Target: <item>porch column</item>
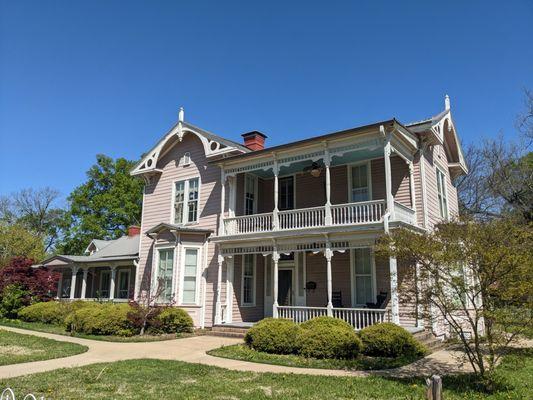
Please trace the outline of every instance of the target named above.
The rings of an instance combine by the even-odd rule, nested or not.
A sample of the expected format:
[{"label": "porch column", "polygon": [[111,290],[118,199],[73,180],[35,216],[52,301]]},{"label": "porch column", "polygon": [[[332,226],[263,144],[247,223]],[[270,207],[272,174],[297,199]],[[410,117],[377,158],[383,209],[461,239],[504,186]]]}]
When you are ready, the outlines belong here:
[{"label": "porch column", "polygon": [[[217,279],[216,294],[215,317],[215,325],[218,325],[222,323],[222,317],[221,294],[222,274],[222,270],[224,259],[223,255],[218,254],[218,264]],[[220,248],[217,250],[220,252]]]},{"label": "porch column", "polygon": [[272,258],[274,265],[274,269],[273,292],[273,316],[274,318],[278,318],[278,266],[280,256],[279,255],[276,248],[275,248],[272,254]]},{"label": "porch column", "polygon": [[390,215],[389,219],[393,220],[395,219],[394,212],[395,214],[394,205],[394,200],[392,192],[392,187],[391,166],[390,159],[391,151],[390,136],[385,139],[384,152],[385,175],[386,197],[387,211]]},{"label": "porch column", "polygon": [[234,217],[235,215],[236,203],[236,178],[233,176],[228,176],[227,178],[229,186],[229,198],[228,213],[229,217]]},{"label": "porch column", "polygon": [[87,282],[88,272],[88,268],[83,268],[83,275],[81,291],[81,299],[85,299],[86,297]]},{"label": "porch column", "polygon": [[76,275],[77,277],[78,267],[76,266],[72,266],[71,270],[72,272],[71,282],[70,293],[70,299],[74,299],[75,298],[76,282]]},{"label": "porch column", "polygon": [[398,288],[397,265],[397,261],[395,257],[390,257],[389,260],[390,279],[391,291],[391,302],[392,322],[399,325],[400,324],[399,315],[399,305]]},{"label": "porch column", "polygon": [[57,292],[56,297],[57,299],[61,299],[62,297],[62,286],[63,276],[63,272],[60,272],[59,274],[59,278],[57,286]]},{"label": "porch column", "polygon": [[408,165],[409,169],[409,179],[410,191],[411,203],[411,207],[415,212],[414,217],[415,221],[417,221],[416,212],[416,202],[415,193],[414,172],[414,162],[410,161]]},{"label": "porch column", "polygon": [[278,230],[279,228],[279,219],[278,212],[279,214],[278,201],[278,196],[279,188],[278,177],[279,169],[277,161],[278,160],[274,160],[274,200],[273,221],[273,230]]},{"label": "porch column", "polygon": [[224,226],[224,222],[225,200],[225,185],[226,177],[225,172],[222,168],[221,173],[221,208],[219,216],[219,236],[223,236],[225,232]]},{"label": "porch column", "polygon": [[330,170],[330,156],[328,148],[326,144],[324,163],[325,163],[326,193],[325,216],[325,225],[332,225],[332,220],[331,201],[330,196],[331,198],[331,193]]},{"label": "porch column", "polygon": [[110,278],[109,297],[109,300],[114,300],[115,296],[115,286],[116,270],[116,266],[112,266],[110,267],[111,271]]},{"label": "porch column", "polygon": [[325,256],[327,263],[327,296],[328,300],[327,305],[327,315],[331,317],[333,316],[332,292],[332,268],[331,261],[333,254],[330,243],[328,243],[325,252]]}]

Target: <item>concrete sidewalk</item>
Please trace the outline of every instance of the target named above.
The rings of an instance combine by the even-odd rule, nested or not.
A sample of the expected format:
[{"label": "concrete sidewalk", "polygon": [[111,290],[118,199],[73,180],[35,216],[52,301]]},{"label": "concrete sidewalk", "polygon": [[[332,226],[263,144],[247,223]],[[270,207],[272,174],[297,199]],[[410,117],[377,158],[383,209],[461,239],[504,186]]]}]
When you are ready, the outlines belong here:
[{"label": "concrete sidewalk", "polygon": [[454,353],[444,350],[432,354],[412,364],[395,369],[379,371],[354,371],[298,368],[256,363],[214,357],[206,354],[206,352],[219,347],[242,343],[241,339],[210,336],[198,336],[187,338],[163,341],[134,343],[123,343],[100,341],[53,334],[9,327],[0,326],[4,330],[62,341],[76,343],[87,346],[89,350],[84,353],[69,357],[33,362],[0,366],[0,379],[11,378],[34,373],[50,371],[61,368],[71,368],[96,363],[147,358],[155,359],[176,360],[192,363],[197,363],[240,371],[305,374],[312,375],[339,376],[360,376],[378,375],[394,377],[421,376],[428,376],[434,373],[447,374],[470,371],[467,365],[459,365]]}]

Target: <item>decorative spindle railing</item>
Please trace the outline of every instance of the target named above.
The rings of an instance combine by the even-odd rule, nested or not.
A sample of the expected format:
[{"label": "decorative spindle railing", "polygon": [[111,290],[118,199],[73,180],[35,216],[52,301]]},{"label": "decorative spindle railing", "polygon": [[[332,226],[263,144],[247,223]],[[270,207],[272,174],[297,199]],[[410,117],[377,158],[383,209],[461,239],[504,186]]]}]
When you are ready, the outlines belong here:
[{"label": "decorative spindle railing", "polygon": [[306,208],[281,211],[278,213],[279,219],[279,229],[284,230],[318,227],[325,225],[325,206],[320,207]]},{"label": "decorative spindle railing", "polygon": [[271,213],[265,213],[261,214],[257,214],[226,218],[224,219],[225,235],[231,235],[251,233],[267,232],[273,229],[272,219],[274,215]]},{"label": "decorative spindle railing", "polygon": [[351,225],[373,223],[381,221],[386,207],[384,200],[378,200],[376,201],[372,201],[334,205],[331,206],[332,214],[332,221],[333,225]]},{"label": "decorative spindle railing", "polygon": [[321,316],[327,315],[327,308],[323,307],[316,307],[294,306],[278,306],[278,318],[283,318],[290,319],[297,323],[301,323],[313,318]]}]

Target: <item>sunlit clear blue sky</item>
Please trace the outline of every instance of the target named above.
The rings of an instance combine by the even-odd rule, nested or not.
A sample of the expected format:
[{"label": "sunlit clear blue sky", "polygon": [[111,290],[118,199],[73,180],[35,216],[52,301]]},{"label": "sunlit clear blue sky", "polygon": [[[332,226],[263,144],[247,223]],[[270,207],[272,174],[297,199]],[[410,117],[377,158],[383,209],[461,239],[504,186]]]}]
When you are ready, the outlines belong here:
[{"label": "sunlit clear blue sky", "polygon": [[175,123],[179,106],[184,106],[187,121],[240,142],[240,134],[254,129],[265,132],[271,145],[394,117],[405,123],[435,114],[443,108],[444,94],[450,94],[455,122],[464,143],[501,133],[512,139],[516,115],[523,109],[523,88],[533,88],[533,1],[524,1],[218,1],[128,1],[110,0],[62,1],[0,1],[0,195],[27,187],[55,186],[65,196],[85,179],[85,171],[93,164],[97,153],[136,159],[147,150]]}]

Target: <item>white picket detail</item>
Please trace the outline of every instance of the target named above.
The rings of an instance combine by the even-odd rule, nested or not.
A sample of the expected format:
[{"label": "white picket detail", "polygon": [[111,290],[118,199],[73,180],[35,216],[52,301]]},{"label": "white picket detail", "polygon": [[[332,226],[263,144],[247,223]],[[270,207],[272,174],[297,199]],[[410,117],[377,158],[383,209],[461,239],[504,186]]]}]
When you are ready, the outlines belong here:
[{"label": "white picket detail", "polygon": [[264,213],[262,214],[257,214],[226,218],[224,219],[225,233],[227,235],[245,234],[250,233],[267,232],[272,230],[272,213]]},{"label": "white picket detail", "polygon": [[384,200],[376,200],[378,201],[373,201],[350,203],[331,206],[333,225],[351,225],[373,223],[381,221],[386,208]]},{"label": "white picket detail", "polygon": [[371,325],[383,322],[388,322],[388,315],[385,309],[357,308],[333,308],[333,317],[341,319],[349,323],[354,329],[359,330]]},{"label": "white picket detail", "polygon": [[315,307],[293,306],[278,306],[278,317],[283,318],[290,319],[297,323],[301,323],[316,317],[327,315],[327,307]]},{"label": "white picket detail", "polygon": [[395,201],[394,203],[395,219],[412,225],[416,225],[415,212],[414,210],[402,204]]},{"label": "white picket detail", "polygon": [[281,230],[286,230],[304,228],[308,228],[324,226],[325,222],[325,207],[322,206],[318,207],[298,209],[279,211],[279,225]]}]

